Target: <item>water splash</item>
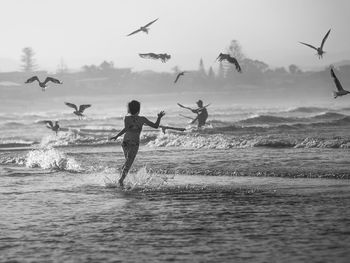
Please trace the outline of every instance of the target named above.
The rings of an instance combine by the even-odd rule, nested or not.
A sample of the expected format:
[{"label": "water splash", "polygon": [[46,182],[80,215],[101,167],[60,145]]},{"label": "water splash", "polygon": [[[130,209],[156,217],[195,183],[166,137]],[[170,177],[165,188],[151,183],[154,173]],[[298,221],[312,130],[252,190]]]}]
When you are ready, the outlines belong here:
[{"label": "water splash", "polygon": [[63,170],[71,172],[80,172],[83,170],[79,164],[72,158],[68,157],[63,153],[56,149],[52,148],[45,148],[43,149],[39,149],[28,152],[25,158],[25,166],[31,168],[36,168],[34,167],[45,169]]},{"label": "water splash", "polygon": [[[134,190],[139,189],[137,190],[157,189],[167,184],[169,180],[174,178],[175,175],[164,174],[152,172],[145,167],[140,169],[135,173],[129,173],[124,181],[125,189],[130,190]],[[105,175],[104,180],[105,186],[108,188],[118,188],[119,184],[118,182],[120,175],[116,176],[112,178]],[[111,168],[109,172],[113,172],[114,175],[116,170]],[[104,171],[107,172],[109,171]]]}]

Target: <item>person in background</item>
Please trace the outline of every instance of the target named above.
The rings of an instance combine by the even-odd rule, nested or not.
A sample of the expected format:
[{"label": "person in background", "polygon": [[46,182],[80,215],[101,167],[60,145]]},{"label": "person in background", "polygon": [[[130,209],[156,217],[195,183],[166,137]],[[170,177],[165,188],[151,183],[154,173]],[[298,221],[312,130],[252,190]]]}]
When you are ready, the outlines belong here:
[{"label": "person in background", "polygon": [[183,105],[178,103],[179,106],[181,107],[189,110],[198,115],[197,116],[197,117],[193,119],[191,123],[196,123],[194,122],[198,121],[198,127],[201,127],[205,125],[208,117],[208,112],[206,108],[211,104],[209,104],[205,106],[203,106],[203,101],[201,100],[196,101],[198,108],[194,109],[184,106]]}]

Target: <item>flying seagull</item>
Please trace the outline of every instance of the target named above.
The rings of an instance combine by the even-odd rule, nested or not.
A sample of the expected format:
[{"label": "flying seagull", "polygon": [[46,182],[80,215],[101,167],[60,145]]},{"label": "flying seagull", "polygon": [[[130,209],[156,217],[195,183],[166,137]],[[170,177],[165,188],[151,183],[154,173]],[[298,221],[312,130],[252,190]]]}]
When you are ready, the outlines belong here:
[{"label": "flying seagull", "polygon": [[161,54],[149,53],[142,53],[144,54],[140,54],[138,55],[142,58],[154,59],[157,60],[159,59],[164,63],[168,61],[171,57],[172,56],[165,53]]},{"label": "flying seagull", "polygon": [[181,76],[182,76],[186,73],[188,72],[185,71],[181,71],[183,72],[178,73],[174,82],[174,83],[178,83],[177,82],[180,77]]},{"label": "flying seagull", "polygon": [[159,19],[158,17],[157,19],[156,19],[149,23],[144,26],[142,26],[137,30],[136,30],[126,36],[130,36],[139,32],[141,32],[141,31],[146,33],[147,35],[149,31],[149,28],[147,28]]},{"label": "flying seagull", "polygon": [[56,133],[56,136],[58,132],[60,128],[60,127],[57,120],[56,122],[55,120],[55,126],[52,121],[47,120],[43,121],[46,123],[46,127],[50,129]]},{"label": "flying seagull", "polygon": [[76,110],[73,113],[79,117],[79,119],[82,119],[84,117],[83,113],[85,109],[91,107],[91,104],[84,104],[79,106],[79,111],[76,105],[72,103],[66,102],[65,103],[66,105]]},{"label": "flying seagull", "polygon": [[237,71],[241,73],[242,71],[240,66],[236,58],[232,57],[228,54],[226,54],[220,53],[217,59],[215,59],[220,61],[220,62],[224,60],[226,60],[230,63],[235,65]]},{"label": "flying seagull", "polygon": [[34,76],[30,78],[24,83],[26,84],[31,83],[35,81],[38,81],[39,85],[42,89],[42,91],[45,91],[47,87],[47,83],[51,81],[52,82],[58,84],[63,84],[62,82],[57,79],[51,77],[47,77],[44,82],[41,82],[37,76]]},{"label": "flying seagull", "polygon": [[346,90],[344,90],[339,80],[335,74],[333,68],[331,68],[331,75],[333,79],[335,84],[338,91],[334,91],[333,94],[335,99],[336,98],[339,96],[343,96],[349,94],[350,92]]},{"label": "flying seagull", "polygon": [[316,56],[317,54],[320,60],[322,58],[324,53],[326,52],[324,50],[323,52],[323,47],[325,43],[325,42],[327,39],[331,30],[330,28],[329,30],[324,37],[322,41],[321,46],[317,48],[315,46],[302,42],[298,42],[309,47],[316,50],[317,52]]}]

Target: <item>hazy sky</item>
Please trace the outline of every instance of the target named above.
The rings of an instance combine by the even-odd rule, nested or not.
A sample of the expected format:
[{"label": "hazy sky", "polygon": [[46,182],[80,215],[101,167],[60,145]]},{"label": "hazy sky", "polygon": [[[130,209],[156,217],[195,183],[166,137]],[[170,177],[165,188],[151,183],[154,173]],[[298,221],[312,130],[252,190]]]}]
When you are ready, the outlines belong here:
[{"label": "hazy sky", "polygon": [[[344,0],[148,0],[1,0],[0,25],[1,29],[0,70],[4,71],[19,68],[22,47],[31,46],[36,53],[37,62],[41,69],[56,70],[62,57],[69,68],[77,69],[86,64],[99,64],[104,60],[113,61],[117,67],[130,67],[136,70],[152,69],[168,71],[177,64],[182,69],[198,69],[199,58],[203,57],[206,68],[211,66],[218,54],[226,49],[232,39],[236,39],[241,43],[244,52],[248,57],[261,60],[272,66],[287,66],[293,63],[303,67],[317,67],[341,60],[350,59],[350,36],[349,32],[350,18],[350,0]],[[319,46],[324,35],[330,27],[332,31],[325,46],[326,54],[322,61],[318,60],[313,50],[297,43],[301,41]],[[164,64],[159,61],[140,59],[137,54],[147,52],[161,53],[166,52],[172,55],[172,59]],[[124,36],[155,18],[160,19],[152,25],[149,35],[141,33],[128,37]]]}]

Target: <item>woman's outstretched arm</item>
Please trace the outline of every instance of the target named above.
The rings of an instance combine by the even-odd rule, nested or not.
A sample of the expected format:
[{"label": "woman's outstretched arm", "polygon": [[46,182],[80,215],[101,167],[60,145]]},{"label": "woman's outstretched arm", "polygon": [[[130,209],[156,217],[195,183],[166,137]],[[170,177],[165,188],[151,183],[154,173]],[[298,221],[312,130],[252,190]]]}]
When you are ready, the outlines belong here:
[{"label": "woman's outstretched arm", "polygon": [[154,123],[149,120],[145,117],[144,118],[144,123],[149,126],[156,129],[159,127],[160,122],[161,118],[165,115],[164,111],[161,111],[158,115],[157,121]]}]

